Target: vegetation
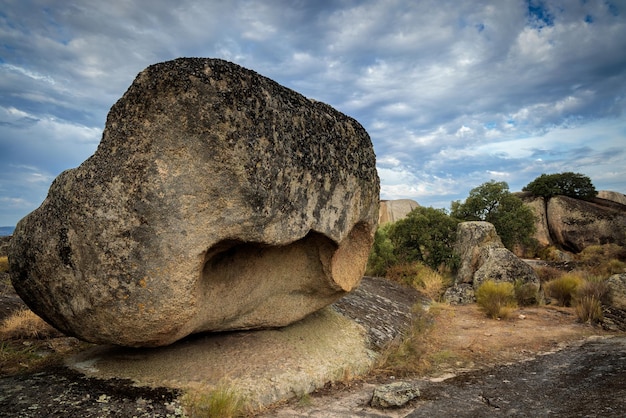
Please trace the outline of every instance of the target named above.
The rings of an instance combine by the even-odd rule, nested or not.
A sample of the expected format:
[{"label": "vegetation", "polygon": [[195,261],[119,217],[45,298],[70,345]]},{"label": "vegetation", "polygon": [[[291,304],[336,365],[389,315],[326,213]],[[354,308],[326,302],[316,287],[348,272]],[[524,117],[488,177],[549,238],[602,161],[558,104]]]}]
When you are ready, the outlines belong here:
[{"label": "vegetation", "polygon": [[597,196],[597,192],[589,177],[582,174],[570,172],[556,174],[542,174],[522,189],[536,196],[540,196],[545,198],[549,198],[557,195],[561,195],[579,199],[588,200],[592,199]]},{"label": "vegetation", "polygon": [[456,265],[453,254],[453,248],[456,238],[456,230],[458,221],[449,216],[445,210],[428,207],[418,207],[409,213],[406,218],[400,220],[391,225],[389,232],[389,238],[392,243],[397,260],[404,262],[422,262],[433,269],[437,269],[446,266],[452,267]]},{"label": "vegetation", "polygon": [[368,260],[366,272],[367,275],[376,276],[385,276],[387,272],[397,261],[394,251],[394,247],[389,237],[389,230],[392,224],[387,224],[382,226],[376,231],[372,248]]},{"label": "vegetation", "polygon": [[580,273],[570,272],[572,273],[566,273],[559,277],[551,281],[546,283],[544,287],[547,293],[550,297],[555,298],[560,306],[571,306],[573,300],[580,285],[581,286],[584,280]]},{"label": "vegetation", "polygon": [[537,286],[532,283],[524,282],[521,280],[516,280],[513,285],[514,285],[514,293],[516,301],[519,306],[530,306],[535,305],[539,303],[539,290]]},{"label": "vegetation", "polygon": [[471,190],[468,198],[463,203],[456,201],[451,203],[451,216],[464,221],[485,221],[493,224],[505,247],[511,250],[518,244],[527,247],[534,247],[534,241],[532,237],[535,231],[535,221],[533,212],[529,207],[525,206],[521,199],[509,192],[509,188],[507,182],[497,182],[493,180]]},{"label": "vegetation", "polygon": [[[405,219],[380,227],[375,234],[373,246],[367,264],[366,274],[370,275],[387,277],[394,276],[397,281],[411,283],[416,273],[417,263],[422,264],[441,272],[449,272],[455,269],[458,263],[453,253],[453,246],[456,239],[456,228],[458,221],[451,217],[443,210],[431,208],[419,207],[410,212]],[[405,275],[409,278],[399,278]]]},{"label": "vegetation", "polygon": [[513,284],[509,282],[495,282],[491,280],[487,280],[479,286],[476,292],[476,297],[477,303],[480,307],[490,318],[497,319],[506,319],[516,307],[516,298]]},{"label": "vegetation", "polygon": [[7,256],[3,256],[1,257],[0,258],[0,273],[8,272],[9,269],[8,258]]},{"label": "vegetation", "polygon": [[185,394],[182,401],[188,417],[192,418],[217,417],[224,418],[242,417],[247,415],[249,411],[245,399],[232,388],[225,386],[220,386],[210,391],[205,393],[204,392],[190,393]]},{"label": "vegetation", "polygon": [[427,350],[426,343],[428,335],[432,328],[433,324],[433,317],[421,304],[417,304],[413,307],[411,327],[406,334],[395,339],[382,351],[378,359],[376,368],[378,372],[392,374],[398,377],[402,377],[421,372],[427,367]]},{"label": "vegetation", "polygon": [[59,334],[57,331],[29,309],[24,309],[14,313],[5,319],[0,326],[0,337],[5,340],[14,339],[41,339],[50,337]]}]

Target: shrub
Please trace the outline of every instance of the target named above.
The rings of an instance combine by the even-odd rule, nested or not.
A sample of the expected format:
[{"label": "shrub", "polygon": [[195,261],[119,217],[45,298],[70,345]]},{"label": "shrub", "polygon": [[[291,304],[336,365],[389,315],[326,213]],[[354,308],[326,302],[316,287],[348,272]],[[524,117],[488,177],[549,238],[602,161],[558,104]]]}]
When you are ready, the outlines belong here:
[{"label": "shrub", "polygon": [[183,398],[183,402],[187,415],[192,418],[209,417],[220,417],[229,418],[246,416],[248,408],[243,397],[237,393],[234,389],[224,386],[220,386],[206,393],[187,393]]},{"label": "shrub", "polygon": [[387,271],[386,278],[395,282],[410,286],[417,286],[417,278],[420,272],[423,268],[423,264],[416,262],[411,263],[403,263],[394,265],[390,267]]},{"label": "shrub", "polygon": [[388,233],[391,224],[387,224],[377,229],[374,238],[374,242],[368,258],[366,273],[366,275],[383,277],[386,276],[387,270],[397,262],[392,242],[389,238]]},{"label": "shrub", "polygon": [[586,323],[598,323],[602,320],[603,316],[602,305],[600,301],[594,296],[583,296],[582,298],[578,299],[575,308],[577,316],[581,322]]},{"label": "shrub", "polygon": [[448,282],[441,274],[429,268],[426,268],[419,273],[417,279],[417,288],[429,298],[436,301],[440,299]]},{"label": "shrub", "polygon": [[561,277],[564,273],[563,271],[553,267],[547,266],[542,266],[534,268],[534,270],[538,276],[541,283],[545,283]]},{"label": "shrub", "polygon": [[505,319],[516,306],[516,302],[514,289],[514,285],[509,282],[495,282],[491,280],[486,280],[476,291],[476,300],[481,309],[490,317],[495,319],[500,318]]},{"label": "shrub", "polygon": [[514,284],[514,292],[516,301],[519,306],[528,306],[535,305],[539,303],[539,292],[538,286],[532,283],[527,283],[520,280],[516,280]]},{"label": "shrub", "polygon": [[597,300],[604,305],[610,305],[610,290],[606,279],[595,277],[589,277],[580,284],[576,291],[576,299],[581,300],[586,297],[591,297]]},{"label": "shrub", "polygon": [[576,294],[577,289],[583,282],[583,278],[577,273],[564,273],[562,276],[547,283],[545,287],[548,295],[556,299],[559,305],[564,306],[571,306],[571,303]]},{"label": "shrub", "polygon": [[4,257],[0,257],[0,273],[7,272],[8,272],[9,269],[8,258],[7,256],[2,256]]}]

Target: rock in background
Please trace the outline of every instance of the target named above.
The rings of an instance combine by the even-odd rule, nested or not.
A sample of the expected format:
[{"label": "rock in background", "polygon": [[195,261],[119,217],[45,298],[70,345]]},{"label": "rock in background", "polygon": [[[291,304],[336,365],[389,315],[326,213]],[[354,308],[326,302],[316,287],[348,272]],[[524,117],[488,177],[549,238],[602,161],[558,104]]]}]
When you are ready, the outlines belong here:
[{"label": "rock in background", "polygon": [[419,207],[419,204],[413,200],[409,199],[400,199],[396,200],[381,200],[380,204],[379,219],[379,225],[382,225],[386,223],[392,223],[404,218],[413,210]]},{"label": "rock in background", "polygon": [[514,283],[518,280],[525,284],[534,285],[539,292],[540,284],[538,276],[530,266],[504,247],[492,223],[479,221],[458,223],[457,232],[457,240],[455,246],[455,253],[459,256],[460,264],[454,285],[447,289],[443,299],[451,303],[470,303],[474,301],[474,293],[482,283],[488,280],[492,280],[496,282],[509,282]]},{"label": "rock in background", "polygon": [[136,346],[156,346],[168,344],[194,332],[285,326],[323,308],[354,288],[362,277],[378,219],[379,183],[372,144],[361,124],[322,103],[312,101],[252,71],[218,59],[178,59],[150,66],[140,73],[123,97],[111,108],[98,151],[78,168],[66,171],[55,180],[43,204],[17,224],[9,254],[13,285],[32,310],[62,331],[91,342]]}]

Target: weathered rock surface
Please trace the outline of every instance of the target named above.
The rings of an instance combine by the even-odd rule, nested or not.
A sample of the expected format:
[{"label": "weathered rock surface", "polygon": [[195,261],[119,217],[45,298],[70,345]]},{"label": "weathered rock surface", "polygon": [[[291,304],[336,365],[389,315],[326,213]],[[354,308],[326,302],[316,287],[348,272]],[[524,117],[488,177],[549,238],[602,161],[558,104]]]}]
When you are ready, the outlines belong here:
[{"label": "weathered rock surface", "polygon": [[603,191],[598,191],[597,198],[603,199],[618,203],[622,205],[626,205],[626,195],[623,194],[618,192],[601,190]]},{"label": "weathered rock surface", "polygon": [[[473,301],[473,292],[483,283],[487,280],[513,282],[520,281],[525,284],[534,285],[538,291],[540,287],[539,277],[529,265],[505,248],[496,232],[495,228],[491,223],[475,221],[477,222],[461,222],[457,228],[457,239],[454,250],[460,260],[460,266],[456,277],[455,284],[444,293],[444,299],[452,303],[462,304]],[[468,289],[470,284],[473,289]]]},{"label": "weathered rock surface", "polygon": [[288,325],[331,303],[354,288],[362,277],[378,219],[379,185],[371,139],[359,123],[324,104],[310,100],[254,72],[224,61],[209,59],[180,59],[151,66],[141,72],[122,98],[111,109],[98,151],[78,168],[62,173],[54,182],[44,203],[17,225],[9,254],[13,285],[32,310],[65,333],[93,342],[135,346],[157,346],[171,343],[191,333]]},{"label": "weathered rock surface", "polygon": [[562,196],[550,198],[547,205],[547,217],[551,235],[556,242],[565,249],[576,253],[582,251],[586,246],[614,243],[621,246],[626,245],[626,212],[594,203]]},{"label": "weathered rock surface", "polygon": [[384,200],[380,201],[379,218],[379,224],[382,225],[386,223],[392,223],[404,218],[413,210],[419,206],[419,204],[413,200],[409,199],[400,199],[396,200]]},{"label": "weathered rock surface", "polygon": [[393,382],[393,383],[381,385],[374,389],[371,402],[371,406],[377,408],[397,408],[405,406],[410,401],[420,396],[420,392],[418,386],[415,382]]},{"label": "weathered rock surface", "polygon": [[554,245],[567,251],[577,253],[583,250],[586,246],[613,243],[622,246],[626,245],[626,206],[620,202],[619,194],[614,192],[604,192],[604,198],[597,197],[591,201],[586,201],[563,196],[557,196],[550,198],[546,203],[545,198],[521,195],[525,204],[532,208],[537,218],[535,238],[543,245]]},{"label": "weathered rock surface", "polygon": [[607,281],[611,301],[611,305],[617,309],[626,310],[626,273],[612,275]]}]

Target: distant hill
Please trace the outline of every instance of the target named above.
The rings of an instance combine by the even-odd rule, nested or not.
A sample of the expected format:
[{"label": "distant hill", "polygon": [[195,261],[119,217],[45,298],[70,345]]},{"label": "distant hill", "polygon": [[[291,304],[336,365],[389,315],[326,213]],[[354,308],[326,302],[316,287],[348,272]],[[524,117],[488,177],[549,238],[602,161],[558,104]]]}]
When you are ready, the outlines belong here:
[{"label": "distant hill", "polygon": [[15,228],[14,226],[3,226],[1,227],[0,228],[0,236],[7,236],[12,235]]}]

